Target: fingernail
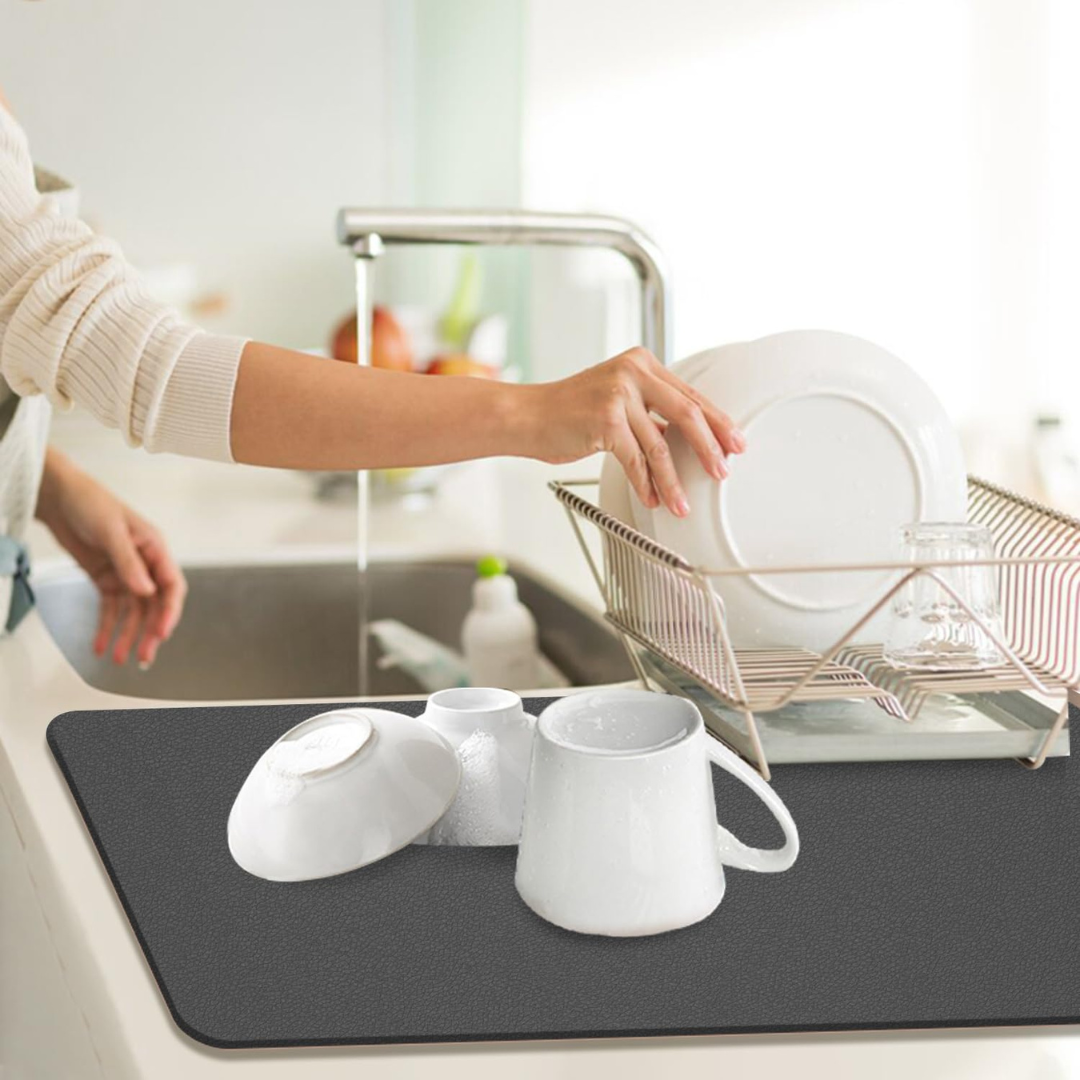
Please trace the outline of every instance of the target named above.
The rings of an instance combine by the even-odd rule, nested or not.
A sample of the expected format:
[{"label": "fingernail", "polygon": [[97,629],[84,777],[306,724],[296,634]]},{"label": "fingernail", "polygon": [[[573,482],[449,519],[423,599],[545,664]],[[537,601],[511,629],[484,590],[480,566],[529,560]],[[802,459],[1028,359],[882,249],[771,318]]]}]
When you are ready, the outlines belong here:
[{"label": "fingernail", "polygon": [[150,669],[153,661],[147,660],[140,660],[138,664],[139,670],[144,672]]},{"label": "fingernail", "polygon": [[724,479],[728,477],[729,473],[729,467],[727,462],[722,455],[719,455],[716,460],[717,470],[717,479]]},{"label": "fingernail", "polygon": [[731,431],[731,441],[738,452],[745,451],[747,444],[745,436],[738,428]]},{"label": "fingernail", "polygon": [[690,511],[690,507],[687,499],[683,496],[678,496],[676,499],[676,512],[679,517],[685,517],[689,515]]}]

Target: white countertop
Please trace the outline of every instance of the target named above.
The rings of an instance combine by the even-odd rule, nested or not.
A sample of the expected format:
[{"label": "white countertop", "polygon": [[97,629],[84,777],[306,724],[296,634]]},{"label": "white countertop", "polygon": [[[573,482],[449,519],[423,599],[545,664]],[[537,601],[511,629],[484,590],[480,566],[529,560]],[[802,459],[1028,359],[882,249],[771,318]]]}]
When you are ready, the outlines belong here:
[{"label": "white countertop", "polygon": [[[45,729],[54,715],[73,709],[137,707],[146,702],[106,694],[84,685],[59,652],[38,616],[32,614],[12,637],[0,640],[0,861],[6,879],[0,896],[0,1010],[13,1010],[20,1038],[41,1047],[41,1075],[94,1075],[60,1070],[62,1061],[90,1061],[101,1077],[163,1080],[250,1076],[371,1077],[410,1078],[437,1070],[445,1077],[648,1077],[664,1072],[681,1077],[878,1077],[1050,1078],[1080,1075],[1080,1043],[1074,1028],[807,1036],[691,1038],[291,1051],[213,1051],[191,1041],[174,1026],[67,788],[45,744]],[[78,445],[81,460],[167,531],[180,557],[190,561],[245,561],[252,558],[302,558],[348,549],[356,534],[353,507],[317,504],[307,478],[287,473],[144,457],[98,439],[87,444],[77,423],[57,426],[58,442]],[[568,524],[543,483],[555,470],[525,462],[504,462],[463,470],[434,502],[421,510],[380,509],[373,523],[373,550],[401,555],[493,549],[525,562],[594,602],[597,596]],[[44,1000],[61,1003],[42,1011],[33,992],[4,977],[32,952]],[[56,561],[58,552],[45,535],[33,537],[39,567]],[[595,475],[595,465],[578,466],[563,473]]]}]

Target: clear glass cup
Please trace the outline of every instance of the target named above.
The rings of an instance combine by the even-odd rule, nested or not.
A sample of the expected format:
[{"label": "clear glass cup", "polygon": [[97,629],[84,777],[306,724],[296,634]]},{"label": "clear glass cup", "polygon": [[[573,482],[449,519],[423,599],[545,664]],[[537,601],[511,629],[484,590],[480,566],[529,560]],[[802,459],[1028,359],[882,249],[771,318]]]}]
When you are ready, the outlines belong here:
[{"label": "clear glass cup", "polygon": [[[933,568],[933,572],[972,610],[970,615],[938,581],[925,572],[912,579],[894,596],[891,622],[884,646],[884,658],[896,668],[918,670],[960,670],[993,667],[1004,663],[1005,658],[986,630],[1004,641],[996,567],[959,565]],[[902,558],[914,564],[963,562],[994,558],[993,536],[984,526],[962,523],[932,522],[910,524],[901,528]]]}]

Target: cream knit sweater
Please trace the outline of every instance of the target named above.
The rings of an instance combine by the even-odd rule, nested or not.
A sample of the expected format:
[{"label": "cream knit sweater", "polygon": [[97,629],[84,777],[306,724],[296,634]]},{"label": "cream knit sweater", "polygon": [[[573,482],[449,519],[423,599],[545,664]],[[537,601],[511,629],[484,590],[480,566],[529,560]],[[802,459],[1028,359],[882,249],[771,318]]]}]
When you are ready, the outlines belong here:
[{"label": "cream knit sweater", "polygon": [[[246,339],[205,333],[184,322],[174,311],[152,299],[115,242],[94,235],[84,223],[63,217],[36,190],[26,136],[10,114],[0,104],[0,417],[10,390],[24,398],[41,395],[56,408],[84,407],[105,425],[118,429],[132,446],[224,461],[232,460],[229,436],[231,403],[240,355]],[[11,521],[25,518],[26,506],[0,506],[0,518]],[[10,424],[4,437],[15,436],[22,425]],[[36,493],[22,491],[18,498],[34,500]]]}]

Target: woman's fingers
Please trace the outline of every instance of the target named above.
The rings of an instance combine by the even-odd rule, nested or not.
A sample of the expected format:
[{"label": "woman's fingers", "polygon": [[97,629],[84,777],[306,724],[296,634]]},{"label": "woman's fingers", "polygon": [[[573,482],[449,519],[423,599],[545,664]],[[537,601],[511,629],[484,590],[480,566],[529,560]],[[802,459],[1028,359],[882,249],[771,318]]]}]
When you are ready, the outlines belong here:
[{"label": "woman's fingers", "polygon": [[694,388],[683,382],[666,368],[661,368],[658,377],[666,384],[687,397],[699,408],[705,422],[721,445],[726,453],[742,453],[746,448],[746,439],[742,432],[737,429],[732,419],[709,399]]},{"label": "woman's fingers", "polygon": [[143,620],[144,610],[144,603],[136,597],[130,595],[124,598],[119,631],[113,649],[112,657],[115,663],[122,665],[127,661],[138,636],[139,630]]},{"label": "woman's fingers", "polygon": [[105,540],[108,555],[116,574],[124,588],[137,596],[151,596],[155,591],[155,584],[127,523],[121,519],[109,530]]},{"label": "woman's fingers", "polygon": [[728,454],[740,454],[746,450],[747,444],[745,436],[735,425],[732,419],[703,395],[691,388],[687,388],[690,395],[702,410],[706,421]]},{"label": "woman's fingers", "polygon": [[150,531],[140,543],[140,552],[153,578],[157,591],[150,611],[149,626],[152,633],[162,640],[169,639],[181,617],[187,593],[186,579],[161,538],[155,531]]},{"label": "woman's fingers", "polygon": [[670,448],[662,432],[643,405],[630,407],[628,415],[631,431],[646,461],[651,481],[664,505],[679,518],[689,515],[690,507],[673,462]]},{"label": "woman's fingers", "polygon": [[108,554],[115,574],[126,593],[120,605],[119,629],[113,648],[113,661],[118,664],[125,664],[135,648],[138,661],[142,664],[150,664],[159,644],[150,623],[149,613],[160,606],[160,590],[153,577],[151,567],[143,549],[144,545],[137,541],[128,522],[123,520],[107,537]]},{"label": "woman's fingers", "polygon": [[657,377],[646,389],[644,396],[647,407],[659,413],[680,431],[696,454],[708,474],[718,481],[729,475],[722,447],[701,406],[684,392],[681,386],[674,386]]},{"label": "woman's fingers", "polygon": [[646,506],[653,506],[657,497],[675,516],[684,517],[690,513],[688,498],[679,478],[664,431],[672,425],[681,433],[709,475],[719,482],[730,474],[726,456],[746,450],[746,438],[736,429],[730,417],[705,397],[665,368],[645,349],[631,349],[598,369],[616,378],[616,408],[608,413],[604,442],[618,458],[639,498]]},{"label": "woman's fingers", "polygon": [[98,624],[93,643],[93,652],[99,657],[104,655],[112,639],[116,627],[120,604],[118,596],[113,593],[102,593],[100,599]]},{"label": "woman's fingers", "polygon": [[136,649],[136,659],[140,667],[147,668],[151,666],[156,659],[158,650],[164,639],[163,635],[157,632],[155,626],[160,624],[160,616],[158,610],[160,603],[155,599],[151,604],[151,608],[143,622],[142,633]]},{"label": "woman's fingers", "polygon": [[660,502],[651,477],[649,467],[642,449],[630,428],[629,424],[624,422],[613,439],[611,451],[621,465],[631,486],[642,504],[649,509],[655,508]]},{"label": "woman's fingers", "polygon": [[150,524],[132,514],[131,528],[134,538],[133,542],[140,562],[144,567],[151,581],[153,592],[142,604],[141,632],[136,649],[136,658],[141,667],[149,667],[155,660],[161,644],[171,636],[181,616],[187,592],[187,583],[182,572],[172,557],[162,537]]},{"label": "woman's fingers", "polygon": [[[746,447],[745,437],[735,426],[731,418],[704,395],[686,383],[664,366],[648,351],[640,348],[629,351],[633,364],[644,374],[662,382],[682,396],[687,397],[701,410],[706,423],[727,453],[742,453]],[[675,417],[667,416],[669,420],[677,422]]]}]

